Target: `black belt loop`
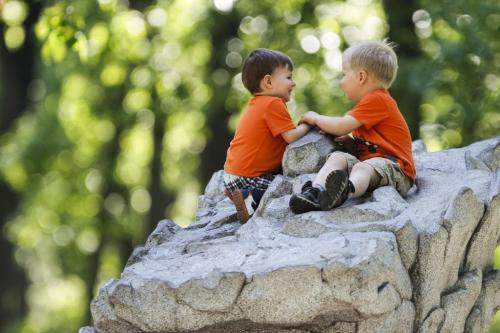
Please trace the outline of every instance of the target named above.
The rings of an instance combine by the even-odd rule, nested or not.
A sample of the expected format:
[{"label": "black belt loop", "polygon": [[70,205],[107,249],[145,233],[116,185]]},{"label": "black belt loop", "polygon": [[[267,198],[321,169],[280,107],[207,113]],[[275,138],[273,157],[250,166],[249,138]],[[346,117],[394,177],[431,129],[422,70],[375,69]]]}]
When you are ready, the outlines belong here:
[{"label": "black belt loop", "polygon": [[395,163],[397,163],[397,158],[393,156],[384,154],[380,150],[378,145],[370,143],[369,141],[364,140],[360,138],[354,138],[356,144],[361,145],[363,145],[367,147],[368,152],[373,154],[377,153],[377,150],[379,150],[379,153],[384,155],[383,156],[383,157],[388,159]]},{"label": "black belt loop", "polygon": [[355,142],[359,145],[363,145],[367,147],[368,151],[369,152],[373,154],[377,152],[378,146],[379,145],[373,144],[365,140],[359,138],[355,138]]}]

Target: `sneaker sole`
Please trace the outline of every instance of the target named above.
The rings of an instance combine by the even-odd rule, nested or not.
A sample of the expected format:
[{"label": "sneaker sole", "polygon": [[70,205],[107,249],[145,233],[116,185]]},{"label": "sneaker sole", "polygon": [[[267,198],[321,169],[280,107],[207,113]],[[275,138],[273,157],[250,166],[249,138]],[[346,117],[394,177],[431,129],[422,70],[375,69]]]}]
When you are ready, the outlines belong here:
[{"label": "sneaker sole", "polygon": [[326,191],[321,192],[319,197],[319,201],[321,209],[325,211],[335,208],[345,189],[348,184],[348,176],[346,172],[342,170],[335,170],[328,175],[326,179],[325,185]]},{"label": "sneaker sole", "polygon": [[235,206],[238,220],[241,224],[245,224],[249,219],[249,214],[242,194],[241,191],[237,190],[236,191],[230,192],[228,196],[227,192],[226,194],[232,201]]},{"label": "sneaker sole", "polygon": [[300,214],[311,211],[315,211],[320,210],[320,207],[316,205],[312,202],[296,195],[293,195],[290,199],[289,206],[292,212],[296,214]]}]

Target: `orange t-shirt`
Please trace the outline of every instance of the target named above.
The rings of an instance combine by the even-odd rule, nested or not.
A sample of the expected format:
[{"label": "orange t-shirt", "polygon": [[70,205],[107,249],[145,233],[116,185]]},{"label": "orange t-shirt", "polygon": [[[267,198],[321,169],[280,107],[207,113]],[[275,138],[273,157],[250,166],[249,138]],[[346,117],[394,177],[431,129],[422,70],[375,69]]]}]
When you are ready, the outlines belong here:
[{"label": "orange t-shirt", "polygon": [[280,134],[295,128],[294,124],[283,100],[277,97],[269,96],[255,96],[250,100],[237,128],[235,135],[228,149],[224,170],[228,173],[238,176],[249,177],[254,177],[269,173],[276,171],[280,168],[283,156],[287,143]]},{"label": "orange t-shirt", "polygon": [[376,153],[370,153],[365,146],[360,151],[360,161],[376,157],[390,156],[395,157],[403,172],[414,181],[416,174],[412,153],[412,142],[410,132],[407,123],[399,110],[396,102],[385,89],[379,89],[368,94],[362,98],[354,108],[348,114],[362,123],[362,126],[353,131],[353,136],[362,139],[378,146]]}]

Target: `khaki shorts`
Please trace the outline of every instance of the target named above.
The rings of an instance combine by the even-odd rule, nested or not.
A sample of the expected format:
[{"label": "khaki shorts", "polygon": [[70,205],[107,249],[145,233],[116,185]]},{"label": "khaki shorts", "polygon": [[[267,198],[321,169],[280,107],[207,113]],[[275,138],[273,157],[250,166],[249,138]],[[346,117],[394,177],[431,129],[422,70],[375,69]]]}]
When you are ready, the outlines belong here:
[{"label": "khaki shorts", "polygon": [[[381,178],[379,184],[370,184],[368,189],[371,190],[383,186],[391,186],[397,190],[400,195],[405,196],[413,184],[412,180],[404,174],[399,165],[399,164],[388,159],[380,157],[376,157],[362,161],[373,167],[374,169]],[[342,152],[334,152],[334,154],[339,154],[343,156],[347,163],[347,171],[350,175],[352,169],[355,164],[361,162],[357,158],[350,154]]]}]

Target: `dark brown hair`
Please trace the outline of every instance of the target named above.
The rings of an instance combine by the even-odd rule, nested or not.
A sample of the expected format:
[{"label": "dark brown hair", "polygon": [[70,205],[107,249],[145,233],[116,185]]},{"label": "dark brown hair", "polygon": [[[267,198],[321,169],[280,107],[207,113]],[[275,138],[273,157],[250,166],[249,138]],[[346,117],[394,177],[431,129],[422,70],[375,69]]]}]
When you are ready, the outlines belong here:
[{"label": "dark brown hair", "polygon": [[275,69],[278,68],[288,66],[288,70],[293,70],[293,64],[290,58],[285,54],[281,52],[263,48],[259,48],[252,51],[244,63],[242,71],[242,80],[245,87],[253,94],[254,94],[260,91],[260,82],[265,75],[272,74]]}]

